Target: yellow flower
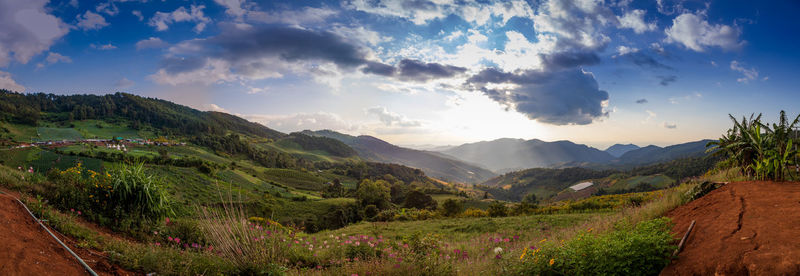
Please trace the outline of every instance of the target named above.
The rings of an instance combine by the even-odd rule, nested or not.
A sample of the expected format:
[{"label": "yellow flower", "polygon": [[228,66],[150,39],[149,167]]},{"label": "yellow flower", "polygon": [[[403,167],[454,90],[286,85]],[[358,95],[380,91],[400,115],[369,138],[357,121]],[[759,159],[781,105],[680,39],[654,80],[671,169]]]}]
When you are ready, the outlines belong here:
[{"label": "yellow flower", "polygon": [[549,260],[549,264],[551,267],[554,263],[554,259],[551,258],[550,262]]},{"label": "yellow flower", "polygon": [[546,241],[547,239],[546,238],[541,240],[540,239],[539,243],[542,243]]},{"label": "yellow flower", "polygon": [[528,250],[528,248],[526,247],[523,252],[521,256],[520,255],[520,259],[523,259],[526,254]]},{"label": "yellow flower", "polygon": [[89,195],[90,198],[94,197],[92,196],[94,195]]}]

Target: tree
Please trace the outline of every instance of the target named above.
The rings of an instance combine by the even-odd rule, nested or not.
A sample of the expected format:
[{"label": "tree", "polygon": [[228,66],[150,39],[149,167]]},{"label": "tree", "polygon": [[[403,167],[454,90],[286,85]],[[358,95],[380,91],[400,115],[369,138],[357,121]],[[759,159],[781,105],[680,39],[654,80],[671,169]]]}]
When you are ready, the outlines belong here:
[{"label": "tree", "polygon": [[499,201],[493,201],[489,207],[488,212],[491,217],[502,217],[507,216],[508,212],[508,209],[505,204]]},{"label": "tree", "polygon": [[533,204],[537,204],[538,202],[538,200],[535,194],[531,192],[532,193],[528,193],[523,199],[523,202]]},{"label": "tree", "polygon": [[453,199],[448,199],[443,202],[442,206],[442,210],[445,216],[451,217],[460,214],[463,210],[463,205],[460,201]]},{"label": "tree", "polygon": [[328,184],[323,191],[322,195],[326,198],[330,198],[343,197],[344,195],[344,188],[340,182],[339,179],[334,179],[333,182]]},{"label": "tree", "polygon": [[364,179],[359,183],[359,187],[356,193],[356,198],[360,206],[374,205],[380,209],[385,209],[389,207],[390,203],[390,195],[388,185],[389,184],[382,180],[372,181],[368,179]]},{"label": "tree", "polygon": [[408,193],[404,202],[404,207],[409,208],[425,209],[429,209],[433,210],[437,208],[437,202],[430,196],[418,190],[415,190]]}]

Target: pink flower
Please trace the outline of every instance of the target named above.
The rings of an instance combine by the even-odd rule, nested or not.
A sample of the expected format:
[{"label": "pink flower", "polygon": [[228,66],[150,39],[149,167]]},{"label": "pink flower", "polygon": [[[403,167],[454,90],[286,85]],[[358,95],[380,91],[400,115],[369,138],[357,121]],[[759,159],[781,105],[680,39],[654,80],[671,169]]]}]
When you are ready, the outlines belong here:
[{"label": "pink flower", "polygon": [[173,241],[173,238],[170,236],[168,236],[168,241]]},{"label": "pink flower", "polygon": [[81,215],[82,214],[81,211],[77,211],[77,215]]},{"label": "pink flower", "polygon": [[176,237],[175,239],[174,237],[174,241],[177,243],[180,243],[180,239]]},{"label": "pink flower", "polygon": [[71,212],[75,212],[75,210],[71,208],[70,211]]},{"label": "pink flower", "polygon": [[495,259],[501,259],[502,258],[500,254],[497,254],[495,257]]}]

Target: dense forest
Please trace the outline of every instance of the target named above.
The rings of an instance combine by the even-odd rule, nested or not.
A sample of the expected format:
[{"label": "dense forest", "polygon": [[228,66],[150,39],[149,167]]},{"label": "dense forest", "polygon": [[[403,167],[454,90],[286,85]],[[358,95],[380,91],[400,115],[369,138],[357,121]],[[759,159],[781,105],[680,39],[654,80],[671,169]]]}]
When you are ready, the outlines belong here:
[{"label": "dense forest", "polygon": [[0,120],[30,125],[36,125],[41,120],[56,122],[68,122],[78,120],[95,119],[102,120],[125,119],[130,122],[130,127],[134,129],[149,126],[167,133],[179,135],[209,134],[222,135],[230,131],[255,136],[269,138],[278,138],[286,135],[266,127],[229,114],[211,111],[205,112],[163,100],[143,97],[125,93],[118,93],[106,95],[60,95],[39,93],[27,94],[17,93],[4,90],[0,90]]}]

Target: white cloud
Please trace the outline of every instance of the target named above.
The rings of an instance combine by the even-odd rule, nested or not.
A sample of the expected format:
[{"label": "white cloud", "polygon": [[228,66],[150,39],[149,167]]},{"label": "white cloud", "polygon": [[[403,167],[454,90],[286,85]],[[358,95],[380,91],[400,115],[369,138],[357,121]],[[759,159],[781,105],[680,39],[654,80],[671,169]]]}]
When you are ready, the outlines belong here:
[{"label": "white cloud", "polygon": [[16,83],[14,79],[12,77],[10,73],[6,72],[0,71],[0,89],[4,89],[17,92],[23,92],[25,91],[25,87]]},{"label": "white cloud", "polygon": [[618,54],[614,56],[615,58],[620,56],[627,55],[627,54],[639,52],[639,49],[634,47],[620,46],[618,46],[617,50]]},{"label": "white cloud", "polygon": [[388,111],[385,107],[377,106],[376,107],[372,107],[365,110],[367,115],[372,115],[376,116],[381,122],[387,126],[413,127],[421,126],[421,122],[416,120],[411,120],[402,115],[392,112]]},{"label": "white cloud", "polygon": [[673,123],[663,122],[663,127],[664,127],[668,129],[673,129],[677,128],[677,124],[675,123]]},{"label": "white cloud", "polygon": [[109,24],[102,15],[87,10],[83,15],[79,14],[75,17],[78,21],[77,26],[84,30],[97,30],[109,25]]},{"label": "white cloud", "polygon": [[109,1],[104,3],[98,4],[95,9],[99,14],[100,12],[105,13],[110,16],[114,16],[119,13],[119,10],[113,2]]},{"label": "white cloud", "polygon": [[743,75],[742,77],[737,79],[737,82],[744,83],[748,83],[749,81],[757,79],[759,76],[759,72],[754,68],[746,68],[739,62],[735,60],[733,60],[730,65],[730,69],[734,71],[742,73]]},{"label": "white cloud", "polygon": [[136,83],[124,77],[123,78],[117,81],[114,86],[117,88],[122,89],[128,88],[133,86]]},{"label": "white cloud", "polygon": [[362,26],[354,27],[336,26],[332,28],[332,32],[344,37],[348,38],[363,45],[375,46],[380,43],[392,41],[394,39],[389,36],[383,36],[379,33],[365,28]]},{"label": "white cloud", "polygon": [[13,60],[26,65],[31,58],[49,49],[52,44],[69,32],[69,27],[58,18],[48,13],[45,7],[47,0],[32,0],[30,1],[0,1],[0,67],[5,67]]},{"label": "white cloud", "polygon": [[425,24],[429,21],[436,19],[442,19],[451,13],[449,4],[453,3],[450,0],[436,1],[440,3],[436,3],[429,1],[400,1],[382,0],[376,1],[358,0],[354,0],[344,5],[347,8],[387,17],[397,17],[407,19],[417,25],[421,25]]},{"label": "white cloud", "polygon": [[255,87],[249,86],[247,91],[245,92],[248,94],[258,94],[267,92],[269,89],[266,87]]},{"label": "white cloud", "polygon": [[288,10],[272,12],[256,11],[248,11],[245,17],[249,20],[265,23],[282,23],[292,25],[302,25],[312,23],[320,23],[325,22],[326,19],[339,13],[337,11],[325,8],[306,7],[298,10]]},{"label": "white cloud", "polygon": [[101,45],[98,45],[93,43],[89,45],[92,48],[102,50],[111,50],[116,49],[118,48],[110,43]]},{"label": "white cloud", "polygon": [[315,113],[297,113],[286,115],[261,115],[257,114],[241,115],[243,118],[260,123],[271,128],[286,132],[292,132],[306,130],[314,130],[329,129],[337,131],[351,132],[360,128],[359,126],[343,119],[338,115],[334,113],[322,112]]},{"label": "white cloud", "polygon": [[215,104],[204,104],[200,106],[199,109],[205,111],[214,111],[219,112],[230,113],[229,111]]},{"label": "white cloud", "polygon": [[180,7],[173,11],[168,13],[162,12],[156,12],[154,16],[149,20],[148,25],[155,27],[159,31],[164,31],[168,29],[170,24],[181,22],[192,22],[196,24],[193,30],[198,33],[203,31],[208,23],[212,20],[205,16],[203,9],[205,9],[205,5],[191,5],[188,10],[184,7]]},{"label": "white cloud", "polygon": [[144,20],[144,16],[142,15],[141,11],[137,10],[133,10],[131,13],[138,18],[139,21],[143,21]]},{"label": "white cloud", "polygon": [[667,37],[665,41],[669,43],[675,43],[680,44],[692,50],[699,52],[705,51],[705,47],[712,46],[717,46],[727,50],[735,50],[740,48],[745,42],[738,39],[742,31],[736,27],[720,24],[711,24],[705,20],[704,15],[700,14],[684,13],[675,18],[671,27],[665,30]]},{"label": "white cloud", "polygon": [[46,57],[46,61],[50,64],[54,64],[59,62],[64,63],[71,63],[72,61],[70,57],[61,55],[61,54],[53,52],[50,52],[48,56]]},{"label": "white cloud", "polygon": [[240,17],[244,15],[247,11],[247,10],[242,8],[242,4],[246,1],[242,0],[214,0],[214,2],[226,8],[226,14],[237,17]]},{"label": "white cloud", "polygon": [[644,16],[647,11],[636,9],[626,13],[622,17],[618,17],[619,22],[621,28],[628,28],[633,30],[636,34],[641,34],[647,31],[653,31],[657,29],[657,26],[655,22],[645,23]]},{"label": "white cloud", "polygon": [[694,99],[698,99],[702,98],[702,94],[698,92],[694,92],[694,93],[680,97],[673,97],[668,99],[671,104],[678,104],[682,102],[689,101]]},{"label": "white cloud", "polygon": [[150,37],[150,38],[144,40],[138,41],[135,45],[137,50],[152,48],[159,48],[168,46],[168,43],[165,42],[159,38],[154,37]]},{"label": "white cloud", "polygon": [[568,47],[573,48],[599,49],[605,46],[611,39],[600,31],[606,25],[618,26],[619,22],[615,14],[600,1],[550,1],[541,5],[538,10],[536,15],[533,16],[534,28],[538,33],[552,33],[557,35],[560,48]]}]

